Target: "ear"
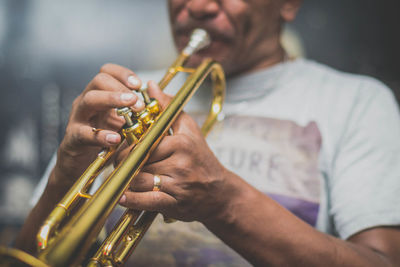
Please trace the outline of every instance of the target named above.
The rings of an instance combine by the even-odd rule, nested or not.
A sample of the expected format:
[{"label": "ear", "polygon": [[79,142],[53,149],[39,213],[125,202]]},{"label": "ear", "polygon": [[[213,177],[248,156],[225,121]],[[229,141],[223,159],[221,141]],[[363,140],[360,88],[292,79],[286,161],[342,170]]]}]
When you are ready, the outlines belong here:
[{"label": "ear", "polygon": [[300,7],[302,3],[302,0],[286,0],[282,6],[280,13],[282,18],[285,22],[289,22],[294,20]]}]

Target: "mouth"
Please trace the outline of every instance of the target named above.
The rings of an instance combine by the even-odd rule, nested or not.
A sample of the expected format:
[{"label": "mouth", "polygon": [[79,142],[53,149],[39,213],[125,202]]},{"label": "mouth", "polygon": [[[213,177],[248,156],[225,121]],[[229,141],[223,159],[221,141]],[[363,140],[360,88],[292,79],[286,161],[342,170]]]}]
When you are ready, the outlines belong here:
[{"label": "mouth", "polygon": [[[203,57],[212,57],[214,58],[228,47],[228,43],[220,38],[213,38],[211,35],[211,41],[209,45],[208,46],[203,48],[196,52],[196,55]],[[177,46],[180,51],[188,44],[190,37],[190,33],[188,34],[180,34],[176,36],[176,40]]]},{"label": "mouth", "polygon": [[[232,43],[232,39],[224,35],[225,34],[218,33],[213,30],[212,31],[205,29],[210,36],[211,41],[208,46],[195,53],[199,56],[206,57],[211,57],[215,58],[223,51],[227,49]],[[190,39],[190,36],[193,30],[191,29],[175,31],[175,39],[177,47],[180,51],[187,45]]]},{"label": "mouth", "polygon": [[194,29],[199,28],[204,29],[209,35],[211,39],[211,42],[220,42],[231,43],[234,39],[234,38],[233,34],[230,34],[225,31],[220,30],[214,27],[208,27],[204,25],[186,25],[184,26],[176,25],[174,30],[177,40],[183,40],[186,42],[188,42],[190,36]]}]

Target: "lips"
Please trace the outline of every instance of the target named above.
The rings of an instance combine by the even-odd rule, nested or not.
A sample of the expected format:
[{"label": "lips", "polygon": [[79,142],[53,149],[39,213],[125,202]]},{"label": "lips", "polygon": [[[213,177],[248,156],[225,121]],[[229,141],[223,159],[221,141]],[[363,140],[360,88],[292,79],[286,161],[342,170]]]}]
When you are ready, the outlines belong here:
[{"label": "lips", "polygon": [[207,31],[207,32],[210,36],[211,40],[214,41],[227,42],[227,43],[231,42],[235,39],[234,38],[233,34],[229,34],[228,32],[222,30],[217,27],[213,27],[213,25],[206,25],[210,23],[200,24],[188,24],[182,25],[178,23],[177,22],[174,26],[174,31],[176,36],[180,38],[181,38],[185,37],[187,42],[189,37],[193,30],[197,28],[201,28]]},{"label": "lips", "polygon": [[[227,46],[227,42],[226,42],[220,38],[215,38],[211,35],[211,41],[210,45],[203,49],[202,49],[196,53],[203,56],[211,56],[211,55],[216,53],[221,52],[221,47],[225,46],[226,47]],[[176,42],[179,49],[180,50],[184,48],[188,43],[190,38],[190,33],[192,32],[186,33],[180,33],[176,35]]]}]

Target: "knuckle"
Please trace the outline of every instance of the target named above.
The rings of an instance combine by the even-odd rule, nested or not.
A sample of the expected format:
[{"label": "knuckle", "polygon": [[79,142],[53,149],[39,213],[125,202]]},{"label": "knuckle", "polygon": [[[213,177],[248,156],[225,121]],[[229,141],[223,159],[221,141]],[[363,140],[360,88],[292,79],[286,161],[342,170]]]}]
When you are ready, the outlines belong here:
[{"label": "knuckle", "polygon": [[94,109],[96,110],[101,106],[103,102],[99,103],[102,98],[103,93],[99,93],[98,91],[88,91],[87,93],[83,95],[80,102],[80,106],[84,108],[85,111]]},{"label": "knuckle", "polygon": [[93,83],[95,87],[100,88],[102,87],[104,83],[105,83],[109,80],[110,76],[109,74],[102,72],[101,72],[97,74],[96,75],[93,79]]},{"label": "knuckle", "polygon": [[82,96],[79,96],[75,98],[72,103],[72,109],[75,109],[76,107],[77,105],[78,107],[81,97]]},{"label": "knuckle", "polygon": [[100,67],[100,72],[104,73],[109,71],[112,67],[114,64],[110,63],[106,63]]},{"label": "knuckle", "polygon": [[93,91],[88,91],[90,92],[85,93],[81,98],[79,102],[79,106],[81,106],[85,107],[89,105],[90,105],[90,101],[92,93],[91,92]]},{"label": "knuckle", "polygon": [[74,139],[78,146],[79,145],[85,145],[85,143],[84,132],[83,127],[73,127],[75,128],[72,133],[72,135]]},{"label": "knuckle", "polygon": [[113,103],[114,106],[119,106],[117,107],[122,106],[120,107],[124,106],[125,102],[122,100],[121,99],[119,91],[118,93],[113,93],[109,94],[106,98],[107,98],[108,103]]},{"label": "knuckle", "polygon": [[74,138],[73,127],[72,128],[71,124],[68,124],[65,131],[65,135],[64,140],[67,139],[72,139]]},{"label": "knuckle", "polygon": [[187,152],[192,151],[192,150],[194,146],[192,138],[191,138],[187,135],[181,135],[180,138],[180,148],[185,152]]},{"label": "knuckle", "polygon": [[152,199],[151,199],[153,203],[160,203],[162,199],[162,196],[160,192],[153,192],[155,193],[151,194],[152,198],[151,196]]},{"label": "knuckle", "polygon": [[176,160],[175,165],[175,173],[176,173],[180,176],[186,177],[191,173],[192,167],[192,163],[190,159],[183,157],[181,158],[178,159],[180,160]]}]

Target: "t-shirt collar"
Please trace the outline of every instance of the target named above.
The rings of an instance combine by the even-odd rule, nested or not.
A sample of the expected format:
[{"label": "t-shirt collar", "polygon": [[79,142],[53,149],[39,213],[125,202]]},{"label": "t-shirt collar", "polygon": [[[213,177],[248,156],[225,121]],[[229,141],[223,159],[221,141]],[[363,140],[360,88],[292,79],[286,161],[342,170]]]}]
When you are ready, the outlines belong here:
[{"label": "t-shirt collar", "polygon": [[246,101],[257,99],[263,97],[271,92],[281,84],[285,79],[283,79],[291,65],[300,60],[290,60],[288,61],[282,62],[272,66],[265,69],[255,71],[250,73],[244,74],[239,75],[232,78],[227,79],[227,83],[226,102],[230,103]]}]

